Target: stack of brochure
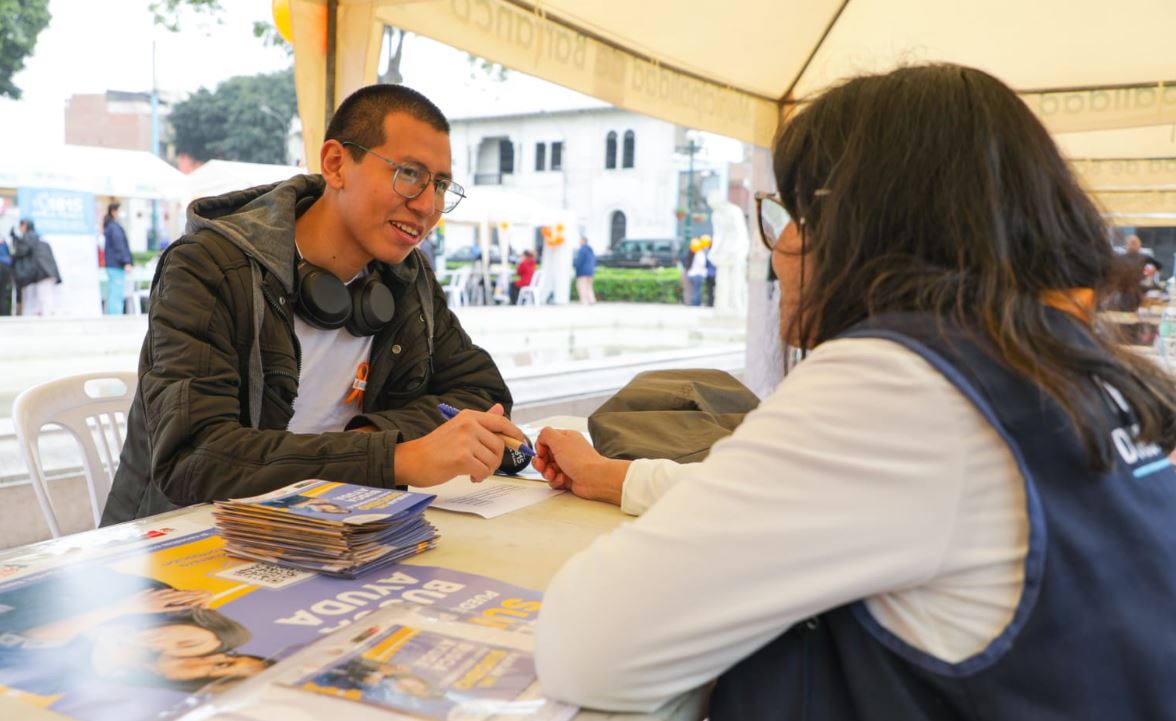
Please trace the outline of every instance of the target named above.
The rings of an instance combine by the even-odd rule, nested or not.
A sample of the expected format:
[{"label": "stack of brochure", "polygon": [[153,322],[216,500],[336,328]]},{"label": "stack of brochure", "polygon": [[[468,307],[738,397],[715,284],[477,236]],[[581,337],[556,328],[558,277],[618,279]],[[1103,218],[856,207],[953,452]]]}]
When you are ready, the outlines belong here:
[{"label": "stack of brochure", "polygon": [[216,502],[213,514],[218,531],[225,541],[225,552],[240,558],[266,562],[350,578],[372,569],[388,565],[432,548],[438,537],[436,529],[424,519],[423,513],[435,496],[309,479],[260,496]]}]

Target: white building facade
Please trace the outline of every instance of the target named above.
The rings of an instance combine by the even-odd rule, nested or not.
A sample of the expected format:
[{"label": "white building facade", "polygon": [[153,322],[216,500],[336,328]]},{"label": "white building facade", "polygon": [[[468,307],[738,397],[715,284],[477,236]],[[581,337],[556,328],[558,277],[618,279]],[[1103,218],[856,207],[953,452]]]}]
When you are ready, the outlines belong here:
[{"label": "white building facade", "polygon": [[[466,186],[468,194],[476,194],[481,187],[501,187],[520,192],[548,205],[570,210],[579,226],[568,230],[569,242],[578,243],[578,234],[584,234],[599,254],[623,237],[668,238],[677,236],[676,210],[680,205],[680,173],[686,170],[686,156],[678,151],[686,132],[673,124],[615,108],[583,109],[450,120],[455,178]],[[701,172],[707,166],[706,161],[696,157],[695,170]]]}]

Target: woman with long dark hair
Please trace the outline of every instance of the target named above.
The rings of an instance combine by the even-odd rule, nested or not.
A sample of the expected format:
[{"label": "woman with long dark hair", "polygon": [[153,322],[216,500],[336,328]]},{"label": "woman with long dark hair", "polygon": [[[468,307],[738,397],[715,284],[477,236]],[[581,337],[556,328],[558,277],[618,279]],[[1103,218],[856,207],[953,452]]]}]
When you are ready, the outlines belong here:
[{"label": "woman with long dark hair", "polygon": [[540,435],[538,465],[553,486],[612,502],[641,517],[571,559],[550,584],[539,621],[535,656],[545,693],[586,706],[623,710],[651,710],[674,695],[717,679],[710,701],[710,719],[1171,719],[1176,693],[1167,676],[1176,656],[1176,474],[1166,456],[1176,444],[1176,387],[1163,371],[1115,344],[1094,315],[1114,261],[1106,227],[1039,121],[1013,91],[982,71],[935,64],[850,80],[809,103],[784,128],[773,149],[778,193],[760,198],[759,214],[781,289],[781,332],[809,355],[701,464],[602,459],[577,436],[547,429]]}]

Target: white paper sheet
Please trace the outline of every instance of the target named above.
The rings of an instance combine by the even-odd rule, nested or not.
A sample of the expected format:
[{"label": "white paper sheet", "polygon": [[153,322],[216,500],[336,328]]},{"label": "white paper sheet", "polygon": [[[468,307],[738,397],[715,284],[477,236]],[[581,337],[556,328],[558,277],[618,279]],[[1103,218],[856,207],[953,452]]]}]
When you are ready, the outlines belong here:
[{"label": "white paper sheet", "polygon": [[432,504],[432,508],[475,514],[488,519],[538,503],[565,491],[552,489],[536,483],[524,483],[490,478],[480,483],[473,483],[468,476],[459,476],[441,485],[429,488],[428,492],[436,494],[437,498]]}]

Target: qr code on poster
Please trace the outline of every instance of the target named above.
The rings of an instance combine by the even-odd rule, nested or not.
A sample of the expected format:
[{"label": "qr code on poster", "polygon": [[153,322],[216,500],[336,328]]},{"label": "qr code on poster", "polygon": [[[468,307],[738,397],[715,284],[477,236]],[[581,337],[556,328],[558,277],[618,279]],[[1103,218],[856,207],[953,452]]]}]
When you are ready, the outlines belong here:
[{"label": "qr code on poster", "polygon": [[253,562],[236,566],[216,574],[218,577],[268,588],[282,588],[314,575],[310,572],[293,569],[262,562]]}]

